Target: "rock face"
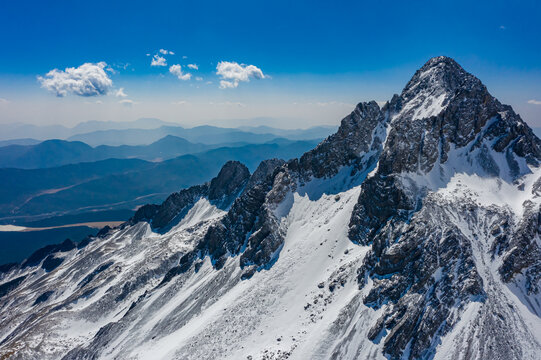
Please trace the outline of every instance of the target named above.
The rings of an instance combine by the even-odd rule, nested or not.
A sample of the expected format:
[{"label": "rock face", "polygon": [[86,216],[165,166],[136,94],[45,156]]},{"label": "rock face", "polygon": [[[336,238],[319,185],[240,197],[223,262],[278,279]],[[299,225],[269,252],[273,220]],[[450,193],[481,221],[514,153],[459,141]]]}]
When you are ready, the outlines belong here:
[{"label": "rock face", "polygon": [[437,56],[417,71],[402,92],[380,108],[376,102],[361,103],[343,120],[337,132],[298,159],[263,161],[253,175],[239,162],[228,162],[211,182],[173,193],[163,204],[142,206],[132,219],[119,228],[102,230],[97,238],[87,239],[82,247],[68,243],[41,250],[20,265],[7,265],[0,270],[0,358],[43,358],[86,359],[108,358],[163,359],[290,359],[538,359],[541,352],[541,242],[541,142],[513,110],[492,97],[484,85],[450,58]]},{"label": "rock face", "polygon": [[[411,79],[400,96],[395,96],[383,109],[391,112],[391,125],[386,143],[386,148],[380,160],[379,167],[382,173],[388,174],[406,172],[430,172],[437,163],[444,164],[449,162],[449,153],[458,149],[463,149],[471,166],[479,165],[476,171],[481,170],[492,176],[521,176],[524,169],[515,157],[524,158],[528,164],[537,165],[541,152],[539,140],[532,131],[509,106],[503,105],[496,99],[490,95],[480,80],[464,71],[454,60],[444,57],[437,57],[427,62]],[[505,158],[505,164],[498,164],[493,154],[501,153]],[[512,172],[507,175],[508,168]]]},{"label": "rock face", "polygon": [[285,163],[282,161],[274,159],[262,162],[251,177],[242,195],[236,199],[226,216],[217,223],[211,226],[203,239],[192,253],[186,254],[181,260],[181,264],[173,270],[176,274],[180,270],[186,271],[196,258],[202,258],[209,256],[217,269],[222,268],[229,256],[238,254],[243,249],[248,248],[241,258],[242,267],[249,265],[263,266],[271,260],[272,253],[281,245],[282,237],[273,230],[277,228],[275,218],[266,206],[266,195],[271,190],[275,176],[275,170]]},{"label": "rock face", "polygon": [[213,178],[210,183],[209,190],[209,199],[212,201],[217,201],[223,208],[225,204],[229,205],[239,194],[250,178],[250,174],[246,166],[236,161],[230,161],[225,164],[220,171],[217,177]]},{"label": "rock face", "polygon": [[[469,301],[484,301],[485,293],[482,280],[475,265],[471,241],[450,217],[455,213],[464,214],[464,221],[474,228],[478,219],[471,216],[480,210],[476,203],[456,204],[426,193],[441,186],[458,171],[500,178],[512,181],[530,172],[528,165],[537,166],[540,158],[540,142],[530,129],[510,107],[500,104],[477,78],[467,73],[452,59],[441,57],[429,60],[412,78],[400,96],[395,96],[384,108],[391,118],[388,137],[375,174],[361,185],[362,191],[351,218],[349,236],[354,241],[372,247],[359,274],[360,287],[364,287],[370,277],[374,283],[363,302],[374,308],[390,303],[372,329],[370,335],[373,339],[382,332],[389,333],[384,342],[384,351],[393,358],[400,358],[408,347],[409,357],[420,359],[431,355],[430,343],[447,332],[454,321],[453,307],[464,308]],[[507,282],[525,267],[533,267],[532,272],[538,274],[539,250],[532,242],[537,224],[537,213],[532,222],[530,206],[526,213],[531,216],[523,219],[519,233],[508,235],[512,242],[521,244],[505,255],[500,272],[505,275],[502,279]],[[412,182],[410,174],[420,177],[437,177],[426,182]],[[519,256],[517,252],[530,252],[530,258],[523,253]],[[529,282],[538,283],[529,276]],[[506,249],[511,245],[504,241]],[[501,245],[497,251],[505,250]]]},{"label": "rock face", "polygon": [[508,223],[504,219],[502,225],[497,225],[492,229],[493,235],[497,239],[494,243],[493,247],[494,255],[498,255],[502,256],[502,263],[498,270],[502,278],[506,282],[510,282],[516,277],[521,277],[524,281],[525,291],[529,294],[540,294],[541,266],[541,249],[537,240],[541,231],[541,211],[539,204],[529,201],[524,204],[524,212],[523,217],[518,224],[515,225],[516,230],[511,229]]},{"label": "rock face", "polygon": [[386,114],[382,112],[376,102],[360,103],[350,115],[343,119],[337,132],[326,139],[314,149],[303,155],[298,162],[298,170],[307,181],[311,175],[316,178],[329,178],[337,174],[341,167],[353,165],[353,172],[359,171],[363,167],[369,167],[375,165],[382,149],[382,142],[385,136]]},{"label": "rock face", "polygon": [[223,166],[218,175],[206,184],[193,186],[171,195],[160,206],[152,204],[141,207],[136,213],[133,218],[129,220],[129,224],[135,224],[140,221],[148,221],[151,225],[157,229],[163,228],[170,224],[175,218],[182,218],[189,210],[200,198],[205,197],[219,208],[224,209],[228,208],[245,186],[250,178],[249,168],[237,161],[229,161]]}]

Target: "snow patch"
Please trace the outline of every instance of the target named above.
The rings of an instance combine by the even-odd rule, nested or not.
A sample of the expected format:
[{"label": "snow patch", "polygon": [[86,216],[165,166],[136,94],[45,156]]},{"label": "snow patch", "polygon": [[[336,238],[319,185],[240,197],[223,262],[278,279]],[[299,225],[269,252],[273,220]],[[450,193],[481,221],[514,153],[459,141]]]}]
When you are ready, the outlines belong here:
[{"label": "snow patch", "polygon": [[14,232],[23,231],[27,229],[27,228],[23,226],[7,225],[0,225],[0,232]]}]

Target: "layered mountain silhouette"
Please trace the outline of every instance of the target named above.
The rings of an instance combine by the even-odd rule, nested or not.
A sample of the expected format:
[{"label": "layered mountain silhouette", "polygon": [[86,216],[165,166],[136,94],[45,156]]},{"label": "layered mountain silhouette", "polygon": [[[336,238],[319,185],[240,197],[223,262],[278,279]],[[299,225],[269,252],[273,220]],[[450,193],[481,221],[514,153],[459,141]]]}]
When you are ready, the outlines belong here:
[{"label": "layered mountain silhouette", "polygon": [[[35,169],[53,167],[84,162],[94,162],[114,158],[119,159],[134,158],[152,161],[162,161],[186,154],[203,152],[211,149],[235,144],[219,144],[213,145],[195,144],[178,137],[168,135],[163,138],[149,145],[128,146],[130,145],[113,146],[101,145],[96,147],[92,147],[82,142],[59,140],[48,140],[32,145],[13,145],[0,147],[0,167],[6,168]],[[237,144],[240,146],[245,144]]]},{"label": "layered mountain silhouette", "polygon": [[[8,168],[0,169],[0,181],[3,185],[0,189],[0,219],[5,221],[18,220],[28,221],[33,219],[92,211],[105,211],[119,209],[134,209],[148,202],[163,200],[173,191],[209,180],[228,159],[242,161],[252,170],[256,168],[260,162],[270,156],[288,159],[298,156],[315,145],[316,141],[300,141],[278,140],[276,143],[254,144],[232,147],[221,147],[198,153],[184,155],[159,162],[151,162],[138,159],[110,159],[91,162],[85,162],[48,168],[32,169],[22,169]],[[176,151],[173,147],[163,151]],[[165,149],[169,141],[165,139]],[[161,145],[155,149],[161,149]]]}]

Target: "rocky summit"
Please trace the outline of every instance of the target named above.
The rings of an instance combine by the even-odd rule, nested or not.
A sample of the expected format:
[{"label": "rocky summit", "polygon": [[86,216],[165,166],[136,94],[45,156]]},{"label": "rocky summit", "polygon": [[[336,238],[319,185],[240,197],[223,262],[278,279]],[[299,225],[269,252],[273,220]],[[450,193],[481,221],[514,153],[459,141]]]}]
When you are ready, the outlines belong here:
[{"label": "rocky summit", "polygon": [[493,97],[482,82],[448,57],[437,57],[430,60],[412,76],[403,91],[381,107],[375,102],[360,103],[343,119],[337,132],[298,159],[263,161],[253,174],[239,162],[228,162],[211,182],[173,193],[163,204],[142,206],[132,219],[116,229],[107,229],[77,245],[70,242],[40,250],[21,264],[2,268],[0,275],[0,359],[485,359],[539,359],[541,352],[541,142],[513,110]]}]

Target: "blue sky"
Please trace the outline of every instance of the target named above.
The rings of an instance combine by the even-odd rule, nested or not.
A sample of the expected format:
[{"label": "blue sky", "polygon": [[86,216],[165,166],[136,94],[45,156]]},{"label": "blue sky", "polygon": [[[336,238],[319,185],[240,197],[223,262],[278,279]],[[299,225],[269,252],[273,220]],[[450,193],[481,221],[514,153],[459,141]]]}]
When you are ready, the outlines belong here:
[{"label": "blue sky", "polygon": [[[141,117],[155,117],[188,125],[207,123],[236,126],[241,118],[244,124],[257,117],[273,117],[272,126],[303,127],[321,124],[336,124],[359,101],[371,100],[384,101],[399,92],[417,68],[432,56],[445,55],[453,57],[469,71],[478,76],[501,101],[512,105],[531,125],[541,126],[541,6],[538,1],[411,1],[407,2],[345,1],[235,1],[172,1],[168,2],[116,1],[20,1],[1,4],[0,12],[0,122],[59,123],[69,125],[88,120],[131,120]],[[100,64],[112,83],[103,95],[81,96],[68,90],[62,98],[37,79],[54,69],[77,68],[85,63]],[[219,62],[238,63],[246,80],[216,73]],[[164,58],[167,66],[150,66],[154,54]],[[248,71],[245,65],[253,65],[262,75]],[[228,88],[220,88],[220,80],[233,84]],[[181,71],[175,73],[170,66],[179,64]],[[187,64],[197,64],[198,70],[188,68]],[[122,87],[124,96],[115,96]],[[161,54],[160,49],[175,53]]]}]

